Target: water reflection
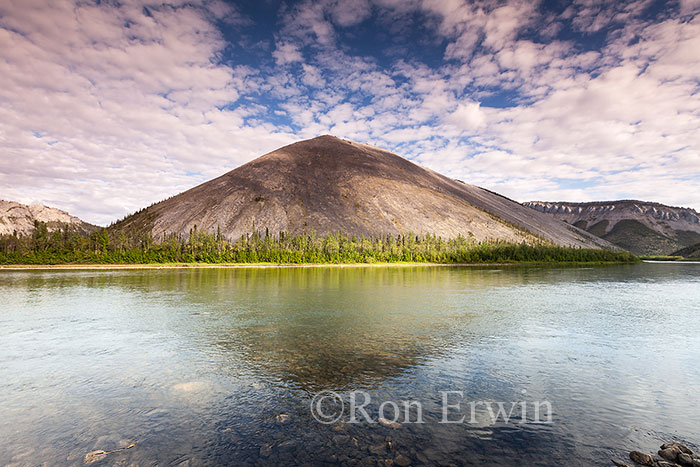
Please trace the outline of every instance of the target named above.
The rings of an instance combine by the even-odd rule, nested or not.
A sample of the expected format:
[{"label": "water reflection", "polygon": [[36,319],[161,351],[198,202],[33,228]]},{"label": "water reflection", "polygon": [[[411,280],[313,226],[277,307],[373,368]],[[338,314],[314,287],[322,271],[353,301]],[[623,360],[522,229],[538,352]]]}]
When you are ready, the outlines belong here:
[{"label": "water reflection", "polygon": [[[414,464],[595,464],[627,448],[655,448],[659,437],[680,436],[691,445],[698,437],[697,422],[690,411],[700,379],[696,358],[700,347],[700,329],[693,305],[700,297],[699,267],[690,265],[643,265],[587,268],[333,268],[0,272],[0,291],[6,306],[0,317],[0,463],[39,464],[82,463],[83,454],[95,449],[110,449],[138,440],[137,447],[106,459],[103,463],[278,464],[321,462],[371,465],[404,456]],[[378,426],[321,426],[307,412],[310,395],[320,389],[369,391],[375,401],[415,399],[425,403],[427,425],[406,425],[399,430]],[[440,390],[463,390],[465,400],[515,401],[523,397],[553,400],[555,424],[546,426],[440,425]],[[654,325],[660,322],[678,323],[671,330]]]}]

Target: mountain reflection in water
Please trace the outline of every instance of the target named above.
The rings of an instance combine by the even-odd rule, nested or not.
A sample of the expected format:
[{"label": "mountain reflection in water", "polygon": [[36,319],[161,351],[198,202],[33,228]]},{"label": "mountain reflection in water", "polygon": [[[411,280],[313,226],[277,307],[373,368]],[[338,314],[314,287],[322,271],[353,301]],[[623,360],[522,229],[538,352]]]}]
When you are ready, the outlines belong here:
[{"label": "mountain reflection in water", "polygon": [[[82,464],[85,453],[98,449],[109,450],[137,441],[135,448],[108,455],[101,464],[244,464],[281,465],[322,462],[358,465],[409,461],[413,464],[590,465],[607,462],[631,449],[654,450],[665,438],[678,438],[695,447],[700,433],[693,409],[700,375],[697,364],[700,328],[694,305],[700,302],[700,265],[645,264],[628,266],[475,268],[445,267],[354,267],[76,271],[0,271],[0,293],[5,303],[0,318],[0,464]],[[425,422],[394,429],[377,424],[320,424],[312,418],[308,405],[316,392],[324,390],[340,392],[364,391],[373,398],[367,409],[374,414],[382,401],[416,400],[423,404]],[[441,391],[462,391],[461,401],[552,401],[553,424],[441,424]]]}]

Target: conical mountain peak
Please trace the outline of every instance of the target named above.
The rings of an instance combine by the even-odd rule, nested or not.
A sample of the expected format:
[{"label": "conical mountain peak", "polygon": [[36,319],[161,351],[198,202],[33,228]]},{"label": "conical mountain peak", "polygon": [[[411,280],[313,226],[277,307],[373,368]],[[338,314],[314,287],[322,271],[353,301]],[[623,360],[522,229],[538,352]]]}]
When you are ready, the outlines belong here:
[{"label": "conical mountain peak", "polygon": [[320,235],[336,232],[367,236],[428,233],[448,238],[460,235],[473,237],[477,240],[501,240],[511,242],[536,242],[543,238],[557,244],[587,247],[610,246],[606,242],[490,191],[454,180],[419,166],[400,156],[376,147],[326,135],[283,146],[219,177],[150,207],[118,224],[114,228],[150,233],[156,239],[168,234],[186,235],[194,226],[212,232],[219,232],[232,241],[259,228],[273,233],[286,232],[294,234],[315,232]]}]

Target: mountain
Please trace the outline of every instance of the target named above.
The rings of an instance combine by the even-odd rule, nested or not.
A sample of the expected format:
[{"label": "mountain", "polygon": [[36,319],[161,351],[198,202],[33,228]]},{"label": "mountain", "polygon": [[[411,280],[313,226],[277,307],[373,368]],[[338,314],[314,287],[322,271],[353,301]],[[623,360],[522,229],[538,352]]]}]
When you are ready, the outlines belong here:
[{"label": "mountain", "polygon": [[78,218],[58,209],[36,204],[32,205],[26,205],[11,201],[0,200],[0,235],[11,234],[15,232],[22,235],[31,234],[34,229],[34,221],[46,222],[49,232],[67,226],[77,232],[88,233],[95,231],[98,227],[87,223]]},{"label": "mountain", "polygon": [[635,254],[642,255],[667,255],[681,248],[700,242],[700,215],[694,209],[667,206],[663,204],[633,200],[582,203],[529,201],[523,204],[540,212],[547,213],[558,219],[583,229]]},{"label": "mountain", "polygon": [[124,232],[131,235],[149,233],[158,241],[166,234],[188,235],[192,228],[220,233],[230,240],[237,240],[244,234],[267,229],[273,234],[283,231],[295,234],[313,231],[320,235],[336,232],[368,236],[405,233],[431,233],[447,238],[472,235],[476,240],[496,239],[511,242],[535,242],[539,237],[560,245],[596,248],[613,247],[592,235],[523,206],[496,193],[446,177],[379,148],[330,136],[322,136],[280,148],[214,179],[127,217],[110,228],[113,234]]},{"label": "mountain", "polygon": [[689,246],[671,253],[671,256],[681,256],[685,258],[689,258],[700,259],[700,243],[696,243],[696,244]]}]

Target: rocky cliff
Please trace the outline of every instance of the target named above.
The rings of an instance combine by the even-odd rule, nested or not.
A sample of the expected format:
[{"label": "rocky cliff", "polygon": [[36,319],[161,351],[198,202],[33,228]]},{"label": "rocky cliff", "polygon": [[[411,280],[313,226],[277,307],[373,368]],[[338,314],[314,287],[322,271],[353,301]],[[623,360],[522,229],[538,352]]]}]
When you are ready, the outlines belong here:
[{"label": "rocky cliff", "polygon": [[64,226],[68,226],[76,231],[87,233],[94,231],[97,227],[87,223],[78,218],[58,209],[36,204],[34,205],[25,205],[17,202],[0,200],[0,235],[16,233],[22,235],[30,234],[34,229],[34,221],[46,222],[49,231],[55,230]]},{"label": "rocky cliff", "polygon": [[582,203],[538,201],[523,203],[527,206],[578,227],[609,241],[636,254],[666,255],[687,246],[700,242],[700,215],[694,209],[668,206],[659,203],[630,200]]}]

